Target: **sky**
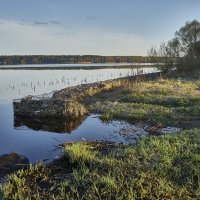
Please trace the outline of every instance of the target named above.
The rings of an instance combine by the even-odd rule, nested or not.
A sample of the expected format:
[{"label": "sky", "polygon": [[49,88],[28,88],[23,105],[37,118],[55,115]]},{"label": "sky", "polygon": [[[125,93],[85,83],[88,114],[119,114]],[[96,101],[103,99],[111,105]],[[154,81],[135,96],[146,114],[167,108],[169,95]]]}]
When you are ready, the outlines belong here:
[{"label": "sky", "polygon": [[200,0],[0,0],[0,55],[36,55],[40,54],[45,55],[139,55],[146,55],[149,48],[154,45],[158,46],[161,42],[170,40],[176,31],[188,21],[195,19],[200,20]]}]

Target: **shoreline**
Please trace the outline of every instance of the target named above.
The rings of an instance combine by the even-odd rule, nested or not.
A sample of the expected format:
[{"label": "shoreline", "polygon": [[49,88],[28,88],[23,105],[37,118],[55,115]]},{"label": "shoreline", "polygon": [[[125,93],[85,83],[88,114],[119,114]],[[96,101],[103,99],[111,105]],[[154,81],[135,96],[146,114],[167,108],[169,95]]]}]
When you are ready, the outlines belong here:
[{"label": "shoreline", "polygon": [[150,65],[146,64],[148,65],[130,65],[112,66],[79,66],[53,66],[55,67],[49,66],[37,66],[39,67],[33,66],[15,66],[15,65],[7,67],[3,66],[0,65],[0,70],[91,70],[108,69],[138,69],[143,68],[156,67],[156,65]]},{"label": "shoreline", "polygon": [[48,96],[48,94],[43,94],[36,96],[27,96],[20,99],[13,100],[14,115],[18,116],[35,117],[35,116],[42,117],[58,117],[58,116],[71,119],[82,117],[88,114],[88,111],[84,104],[84,99],[88,97],[92,97],[102,92],[105,92],[122,86],[128,81],[132,81],[140,79],[150,80],[155,79],[161,77],[162,73],[160,72],[151,73],[131,76],[104,81],[80,85],[69,87],[53,92]]}]

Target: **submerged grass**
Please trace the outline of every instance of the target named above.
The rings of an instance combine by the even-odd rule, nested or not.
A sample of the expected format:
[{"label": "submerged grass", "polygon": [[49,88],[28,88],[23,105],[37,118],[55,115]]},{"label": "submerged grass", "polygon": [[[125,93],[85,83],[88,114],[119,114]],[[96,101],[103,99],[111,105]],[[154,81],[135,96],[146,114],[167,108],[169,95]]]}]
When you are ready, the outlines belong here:
[{"label": "submerged grass", "polygon": [[86,143],[75,143],[64,148],[65,155],[75,167],[70,175],[67,179],[60,182],[56,181],[50,170],[40,163],[34,167],[32,167],[28,170],[22,170],[10,176],[3,188],[4,199],[54,199],[58,200],[71,199],[85,199],[89,200],[102,199],[179,199],[200,199],[200,129],[195,129],[188,131],[182,131],[175,134],[171,134],[159,137],[155,136],[144,138],[136,143],[136,145],[118,145],[114,148],[104,151]]}]

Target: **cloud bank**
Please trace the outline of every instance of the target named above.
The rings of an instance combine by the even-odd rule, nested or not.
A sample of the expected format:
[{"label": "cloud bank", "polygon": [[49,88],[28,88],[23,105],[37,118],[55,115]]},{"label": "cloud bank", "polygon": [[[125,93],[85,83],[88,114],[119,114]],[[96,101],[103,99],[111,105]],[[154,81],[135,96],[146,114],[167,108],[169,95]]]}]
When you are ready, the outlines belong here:
[{"label": "cloud bank", "polygon": [[[78,54],[80,55],[85,54],[118,55],[146,55],[146,49],[151,45],[148,41],[141,37],[128,33],[121,31],[116,32],[108,29],[108,30],[87,27],[83,28],[75,27],[64,24],[58,21],[51,20],[45,21],[28,21],[24,20],[16,21],[6,21],[0,20],[0,41],[1,45],[0,52],[1,55],[10,54],[28,54],[56,54],[54,55],[63,54]],[[91,21],[96,19],[90,18]]]}]

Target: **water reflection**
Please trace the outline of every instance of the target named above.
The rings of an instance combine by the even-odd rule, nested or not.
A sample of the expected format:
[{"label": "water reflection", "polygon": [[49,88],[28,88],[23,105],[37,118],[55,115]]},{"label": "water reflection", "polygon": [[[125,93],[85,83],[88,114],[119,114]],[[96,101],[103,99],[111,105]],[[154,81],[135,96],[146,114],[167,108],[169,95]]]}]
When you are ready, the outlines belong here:
[{"label": "water reflection", "polygon": [[[53,91],[80,84],[106,80],[131,75],[133,75],[134,70],[128,69],[102,69],[100,70],[47,70],[43,71],[19,70],[0,71],[0,154],[7,154],[12,152],[16,152],[25,156],[32,162],[45,159],[54,159],[60,152],[54,151],[54,146],[58,145],[58,141],[61,143],[68,141],[80,141],[84,138],[86,140],[105,140],[121,142],[125,142],[126,138],[122,135],[119,134],[120,130],[124,130],[128,124],[124,122],[122,123],[118,121],[109,124],[103,123],[96,115],[92,115],[84,119],[80,119],[77,121],[72,121],[60,119],[40,118],[31,119],[23,118],[14,115],[11,100],[19,98],[29,95],[37,95]],[[155,72],[156,68],[144,68],[143,73]],[[59,133],[72,133],[70,134],[57,134]]]},{"label": "water reflection", "polygon": [[84,139],[92,141],[95,140],[106,140],[117,141],[121,138],[111,138],[109,134],[115,130],[119,130],[122,125],[113,123],[114,124],[108,124],[102,123],[96,115],[92,115],[83,120],[84,123],[78,122],[74,122],[72,123],[68,121],[68,126],[61,125],[65,128],[66,126],[66,132],[71,132],[71,134],[57,134],[65,130],[60,130],[60,124],[59,120],[53,119],[55,120],[46,119],[45,122],[40,120],[32,120],[19,118],[14,115],[13,111],[12,104],[9,103],[5,104],[0,104],[0,154],[8,154],[12,152],[16,152],[25,156],[32,162],[45,159],[52,159],[59,155],[60,151],[56,150],[55,152],[55,148],[59,143],[63,143],[69,141],[80,141]]},{"label": "water reflection", "polygon": [[76,129],[84,122],[85,118],[82,118],[71,120],[63,118],[55,118],[37,117],[29,118],[16,115],[15,114],[14,121],[14,128],[17,130],[25,130],[29,128],[36,131],[43,131],[59,133],[70,133]]},{"label": "water reflection", "polygon": [[55,146],[61,143],[73,141],[77,141],[88,140],[88,141],[103,140],[118,142],[129,143],[130,139],[127,134],[124,134],[124,132],[128,127],[128,131],[131,135],[131,140],[138,136],[138,128],[123,121],[112,121],[112,123],[104,123],[100,120],[98,115],[91,115],[84,119],[80,119],[77,121],[72,121],[57,119],[52,119],[48,118],[44,119],[28,119],[14,116],[13,109],[11,104],[0,104],[0,154],[8,154],[12,152],[16,152],[25,156],[29,159],[32,163],[37,161],[47,159],[51,160],[60,154],[60,150],[55,150]]},{"label": "water reflection", "polygon": [[0,70],[0,101],[8,102],[8,100],[17,99],[29,95],[38,95],[44,93],[48,93],[55,90],[59,90],[67,87],[77,85],[84,84],[101,81],[133,75],[140,73],[142,71],[143,74],[157,71],[157,69],[153,68],[141,68],[140,70],[136,69],[110,69],[88,70],[39,70]]}]

